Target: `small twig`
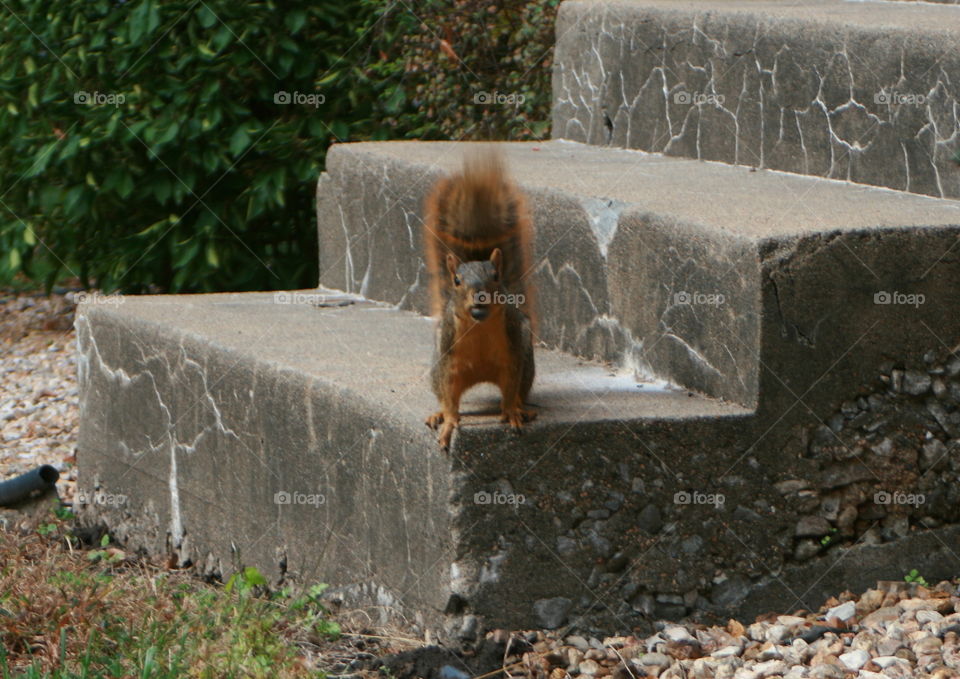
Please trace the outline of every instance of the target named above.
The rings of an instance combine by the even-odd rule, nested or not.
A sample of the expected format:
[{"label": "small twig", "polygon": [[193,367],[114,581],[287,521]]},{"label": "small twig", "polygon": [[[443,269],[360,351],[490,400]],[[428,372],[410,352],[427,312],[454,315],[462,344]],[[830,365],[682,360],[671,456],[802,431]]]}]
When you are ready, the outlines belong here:
[{"label": "small twig", "polygon": [[524,664],[521,660],[509,666],[505,666],[487,673],[473,677],[472,679],[485,679],[492,676],[496,675],[502,672],[506,673],[507,671],[518,667]]},{"label": "small twig", "polygon": [[614,651],[621,661],[624,667],[633,678],[637,679],[638,675],[634,673],[634,669],[632,666],[632,662],[628,663],[627,661],[617,649],[611,645],[609,648]]},{"label": "small twig", "polygon": [[427,645],[423,640],[413,639],[402,637],[395,637],[376,635],[353,633],[348,633],[344,636],[349,636],[373,639],[379,639],[389,641],[400,641],[417,644],[423,646]]}]

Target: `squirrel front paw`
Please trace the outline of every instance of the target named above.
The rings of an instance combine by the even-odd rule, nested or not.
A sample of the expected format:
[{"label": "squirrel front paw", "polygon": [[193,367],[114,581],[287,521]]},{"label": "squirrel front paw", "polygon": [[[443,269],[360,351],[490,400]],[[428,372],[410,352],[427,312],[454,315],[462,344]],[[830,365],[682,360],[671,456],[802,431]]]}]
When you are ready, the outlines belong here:
[{"label": "squirrel front paw", "polygon": [[444,421],[444,415],[442,411],[439,411],[427,417],[425,421],[426,426],[436,431]]}]

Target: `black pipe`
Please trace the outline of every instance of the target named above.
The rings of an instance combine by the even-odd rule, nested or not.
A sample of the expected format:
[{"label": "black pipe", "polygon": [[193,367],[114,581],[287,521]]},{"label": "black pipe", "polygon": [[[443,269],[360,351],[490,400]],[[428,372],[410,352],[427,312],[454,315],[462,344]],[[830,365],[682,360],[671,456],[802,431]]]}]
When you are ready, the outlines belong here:
[{"label": "black pipe", "polygon": [[42,465],[36,469],[0,483],[0,506],[12,506],[26,499],[35,491],[47,491],[53,489],[59,477],[59,471],[51,465]]}]

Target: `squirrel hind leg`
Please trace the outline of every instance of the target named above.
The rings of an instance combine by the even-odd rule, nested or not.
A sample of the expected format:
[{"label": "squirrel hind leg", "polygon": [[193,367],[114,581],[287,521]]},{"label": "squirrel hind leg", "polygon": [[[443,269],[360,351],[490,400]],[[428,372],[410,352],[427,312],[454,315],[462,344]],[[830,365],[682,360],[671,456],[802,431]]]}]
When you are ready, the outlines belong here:
[{"label": "squirrel hind leg", "polygon": [[445,453],[449,452],[450,445],[453,433],[459,426],[459,417],[452,418],[450,417],[446,417],[438,437],[438,442],[443,452]]},{"label": "squirrel hind leg", "polygon": [[500,421],[508,423],[515,430],[519,431],[523,424],[530,422],[536,418],[537,412],[531,409],[523,408],[521,403],[512,407],[504,407],[501,414]]},{"label": "squirrel hind leg", "polygon": [[446,416],[443,411],[439,411],[426,418],[425,423],[428,427],[436,431],[439,430],[438,438],[438,442],[443,452],[449,452],[449,448],[453,433],[459,426],[459,416],[453,417]]}]

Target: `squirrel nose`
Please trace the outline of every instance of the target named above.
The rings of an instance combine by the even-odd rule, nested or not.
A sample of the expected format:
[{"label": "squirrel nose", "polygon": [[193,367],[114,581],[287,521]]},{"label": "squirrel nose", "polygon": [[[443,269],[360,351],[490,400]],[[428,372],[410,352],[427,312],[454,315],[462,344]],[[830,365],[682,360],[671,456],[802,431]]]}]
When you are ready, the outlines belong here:
[{"label": "squirrel nose", "polygon": [[470,314],[475,320],[480,321],[484,320],[489,314],[489,308],[486,306],[473,306],[470,310]]}]

